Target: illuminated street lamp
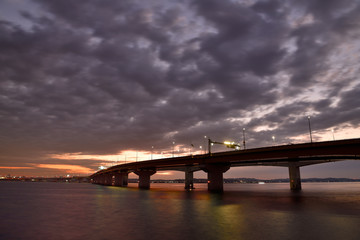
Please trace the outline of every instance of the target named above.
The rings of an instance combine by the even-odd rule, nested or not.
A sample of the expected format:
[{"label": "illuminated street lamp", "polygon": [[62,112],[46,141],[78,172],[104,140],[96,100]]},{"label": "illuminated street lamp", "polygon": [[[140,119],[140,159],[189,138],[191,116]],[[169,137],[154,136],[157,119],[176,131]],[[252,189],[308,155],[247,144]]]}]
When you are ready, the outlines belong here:
[{"label": "illuminated street lamp", "polygon": [[207,136],[204,136],[204,154],[206,154],[206,142]]},{"label": "illuminated street lamp", "polygon": [[313,142],[312,139],[312,134],[311,127],[310,116],[308,116],[308,119],[309,131],[311,143]]},{"label": "illuminated street lamp", "polygon": [[211,139],[208,139],[208,152],[210,156],[211,154],[211,146],[213,146],[213,144],[220,144],[224,145],[229,148],[233,148],[237,150],[240,150],[241,147],[240,144],[238,144],[234,142],[227,141],[221,142],[212,141]]},{"label": "illuminated street lamp", "polygon": [[335,129],[330,130],[332,131],[333,140],[335,141],[334,130]]},{"label": "illuminated street lamp", "polygon": [[150,147],[152,148],[151,153],[151,160],[153,160],[153,152],[154,146]]},{"label": "illuminated street lamp", "polygon": [[275,144],[275,136],[272,136],[273,141]]},{"label": "illuminated street lamp", "polygon": [[229,148],[233,148],[237,150],[241,150],[240,149],[241,146],[238,144],[234,142],[226,141],[225,140],[223,144],[227,147]]}]

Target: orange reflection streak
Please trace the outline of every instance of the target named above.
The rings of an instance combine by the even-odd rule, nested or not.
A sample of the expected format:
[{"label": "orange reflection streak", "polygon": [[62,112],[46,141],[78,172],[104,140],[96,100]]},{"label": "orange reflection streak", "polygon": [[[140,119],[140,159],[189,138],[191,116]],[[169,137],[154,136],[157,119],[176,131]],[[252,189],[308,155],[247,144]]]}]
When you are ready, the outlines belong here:
[{"label": "orange reflection streak", "polygon": [[64,170],[68,173],[89,174],[88,173],[94,172],[93,171],[93,170],[89,168],[84,167],[77,165],[56,164],[39,164],[35,167],[42,168],[57,169]]}]

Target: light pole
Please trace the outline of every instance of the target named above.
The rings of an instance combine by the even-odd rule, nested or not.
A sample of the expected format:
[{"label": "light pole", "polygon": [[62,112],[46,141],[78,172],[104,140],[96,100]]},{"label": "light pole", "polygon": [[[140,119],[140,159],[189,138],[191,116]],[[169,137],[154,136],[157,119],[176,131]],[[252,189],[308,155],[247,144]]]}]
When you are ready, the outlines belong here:
[{"label": "light pole", "polygon": [[308,116],[308,119],[309,131],[311,143],[312,143],[312,134],[311,127],[310,116]]},{"label": "light pole", "polygon": [[152,148],[151,153],[151,160],[153,160],[153,152],[154,146],[150,147]]},{"label": "light pole", "polygon": [[175,142],[173,140],[172,145],[173,143],[172,150],[172,156],[174,159],[174,146]]},{"label": "light pole", "polygon": [[204,154],[206,154],[206,142],[207,136],[204,136]]},{"label": "light pole", "polygon": [[243,143],[244,151],[246,149],[245,140],[245,128],[243,128]]},{"label": "light pole", "polygon": [[334,130],[335,129],[330,130],[332,131],[333,140],[335,141]]},{"label": "light pole", "polygon": [[272,136],[272,139],[275,144],[275,136]]}]

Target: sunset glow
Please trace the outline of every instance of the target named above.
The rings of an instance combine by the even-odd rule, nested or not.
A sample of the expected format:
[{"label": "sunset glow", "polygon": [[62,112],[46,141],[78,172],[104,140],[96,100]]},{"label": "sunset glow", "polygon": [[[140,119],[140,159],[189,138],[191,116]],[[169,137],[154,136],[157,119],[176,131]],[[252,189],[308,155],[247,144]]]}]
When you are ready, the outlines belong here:
[{"label": "sunset glow", "polygon": [[92,169],[76,165],[57,164],[40,164],[35,166],[38,168],[49,169],[65,170],[63,171],[67,173],[85,174],[89,174],[93,172],[93,170]]}]

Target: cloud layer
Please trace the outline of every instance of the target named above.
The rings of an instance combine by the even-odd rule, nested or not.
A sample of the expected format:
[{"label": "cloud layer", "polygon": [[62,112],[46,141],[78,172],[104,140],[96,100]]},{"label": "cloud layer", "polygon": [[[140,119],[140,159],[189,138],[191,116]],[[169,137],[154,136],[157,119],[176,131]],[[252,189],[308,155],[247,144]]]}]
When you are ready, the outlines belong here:
[{"label": "cloud layer", "polygon": [[[2,166],[22,166],[26,164],[44,164],[50,160],[54,164],[62,164],[60,160],[48,159],[46,154],[78,153],[89,154],[113,154],[127,150],[151,151],[151,146],[156,146],[157,152],[171,150],[172,141],[187,148],[190,144],[203,145],[205,135],[220,141],[227,139],[242,141],[242,129],[246,128],[249,147],[270,145],[274,135],[279,143],[307,141],[307,115],[311,115],[316,140],[331,139],[329,129],[335,129],[338,137],[346,129],[353,129],[352,134],[343,137],[359,137],[360,95],[359,64],[360,2],[355,0],[337,1],[322,0],[296,1],[287,0],[239,1],[232,0],[134,1],[111,1],[91,0],[84,2],[65,0],[23,0],[14,4],[4,0],[0,20],[0,145]],[[81,166],[96,168],[90,160]]]}]

